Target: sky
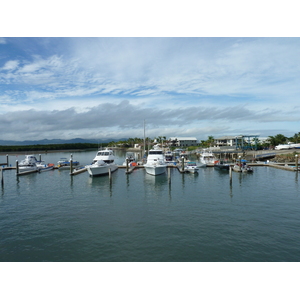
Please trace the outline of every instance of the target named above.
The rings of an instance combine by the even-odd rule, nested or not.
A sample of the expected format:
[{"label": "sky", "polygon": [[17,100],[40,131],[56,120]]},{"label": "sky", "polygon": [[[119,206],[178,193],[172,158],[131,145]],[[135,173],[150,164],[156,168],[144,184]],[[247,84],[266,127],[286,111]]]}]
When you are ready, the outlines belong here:
[{"label": "sky", "polygon": [[200,140],[204,140],[211,136],[215,138],[227,135],[257,135],[264,137],[282,134],[289,137],[300,131],[300,83],[300,39],[296,37],[245,37],[241,36],[223,37],[214,36],[190,37],[178,37],[170,34],[169,37],[135,36],[128,37],[124,36],[82,37],[71,36],[67,37],[56,35],[45,37],[40,36],[17,37],[18,29],[13,34],[0,37],[0,139],[21,141],[25,140],[87,138],[95,139],[143,137],[145,121],[146,136],[153,138],[163,136],[195,137]]}]

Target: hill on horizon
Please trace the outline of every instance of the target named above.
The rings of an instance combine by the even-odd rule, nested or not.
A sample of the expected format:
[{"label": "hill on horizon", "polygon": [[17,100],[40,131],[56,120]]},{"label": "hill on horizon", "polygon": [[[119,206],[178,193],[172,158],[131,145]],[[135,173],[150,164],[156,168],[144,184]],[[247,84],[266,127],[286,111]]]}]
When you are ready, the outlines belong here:
[{"label": "hill on horizon", "polygon": [[62,139],[53,139],[33,140],[18,141],[6,140],[0,140],[0,145],[5,146],[28,145],[37,145],[58,144],[63,144],[84,143],[91,143],[95,144],[108,143],[114,141],[118,141],[125,140],[127,139],[88,139],[76,138],[74,139],[68,139],[70,140]]}]

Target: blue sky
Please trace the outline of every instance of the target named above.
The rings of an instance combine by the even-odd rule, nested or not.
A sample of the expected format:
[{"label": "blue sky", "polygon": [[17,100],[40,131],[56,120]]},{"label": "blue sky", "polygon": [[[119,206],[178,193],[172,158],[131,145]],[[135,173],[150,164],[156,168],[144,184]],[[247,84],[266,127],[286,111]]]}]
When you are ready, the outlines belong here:
[{"label": "blue sky", "polygon": [[226,135],[259,135],[263,137],[280,133],[289,136],[300,131],[300,83],[300,38],[209,37],[187,38],[171,37],[167,38],[137,37],[128,38],[124,37],[82,38],[2,37],[0,41],[0,123],[1,139],[12,140],[67,138],[110,138],[143,137],[143,122],[146,121],[146,135],[151,137],[162,136],[191,136],[204,139],[211,135],[215,137]]}]

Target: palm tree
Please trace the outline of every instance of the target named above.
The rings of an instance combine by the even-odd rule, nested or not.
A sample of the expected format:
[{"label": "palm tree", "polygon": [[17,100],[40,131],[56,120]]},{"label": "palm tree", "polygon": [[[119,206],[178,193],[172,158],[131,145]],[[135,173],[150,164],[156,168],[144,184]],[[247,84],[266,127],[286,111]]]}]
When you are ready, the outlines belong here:
[{"label": "palm tree", "polygon": [[273,136],[268,136],[267,140],[266,140],[271,146],[275,147],[277,145],[276,142],[276,138]]},{"label": "palm tree", "polygon": [[207,141],[210,147],[214,144],[214,137],[212,136],[208,136],[208,140]]}]

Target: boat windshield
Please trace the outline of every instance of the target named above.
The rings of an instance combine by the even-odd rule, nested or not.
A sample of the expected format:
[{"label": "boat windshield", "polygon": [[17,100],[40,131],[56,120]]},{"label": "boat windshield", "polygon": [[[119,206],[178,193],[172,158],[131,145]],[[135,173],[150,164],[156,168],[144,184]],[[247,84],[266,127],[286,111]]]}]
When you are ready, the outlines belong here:
[{"label": "boat windshield", "polygon": [[149,154],[162,154],[162,151],[160,150],[151,150],[150,149]]},{"label": "boat windshield", "polygon": [[102,151],[98,152],[97,156],[106,156],[110,155],[110,152],[109,152]]}]

